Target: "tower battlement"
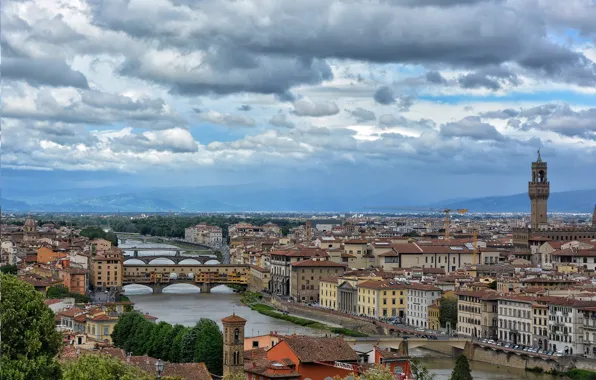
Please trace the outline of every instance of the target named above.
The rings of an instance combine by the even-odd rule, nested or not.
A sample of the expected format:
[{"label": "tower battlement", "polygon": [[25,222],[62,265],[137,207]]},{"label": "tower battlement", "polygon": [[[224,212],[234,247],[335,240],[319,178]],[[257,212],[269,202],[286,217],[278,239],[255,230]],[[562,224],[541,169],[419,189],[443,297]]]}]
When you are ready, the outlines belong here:
[{"label": "tower battlement", "polygon": [[535,229],[542,225],[546,225],[548,220],[547,213],[547,201],[550,194],[550,183],[547,176],[548,170],[547,163],[541,160],[540,152],[538,149],[538,156],[536,161],[532,163],[531,170],[531,180],[528,184],[528,194],[531,201],[531,225],[533,229]]}]

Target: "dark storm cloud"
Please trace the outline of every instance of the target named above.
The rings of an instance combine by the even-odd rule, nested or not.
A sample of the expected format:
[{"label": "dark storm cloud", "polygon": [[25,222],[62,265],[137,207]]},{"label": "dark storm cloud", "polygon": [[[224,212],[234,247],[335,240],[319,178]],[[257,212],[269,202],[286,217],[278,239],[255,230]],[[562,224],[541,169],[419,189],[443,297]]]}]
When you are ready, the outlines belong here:
[{"label": "dark storm cloud", "polygon": [[[596,78],[593,66],[582,54],[551,42],[547,37],[544,21],[534,7],[521,3],[508,6],[502,1],[450,0],[395,0],[378,3],[358,1],[351,2],[306,0],[302,2],[277,2],[261,4],[257,13],[250,7],[238,8],[233,5],[206,0],[198,7],[188,6],[185,2],[159,8],[159,12],[148,12],[138,7],[128,8],[129,4],[123,0],[111,0],[94,7],[93,15],[95,23],[109,29],[122,31],[136,38],[154,40],[161,46],[175,46],[209,51],[219,51],[218,55],[237,56],[236,61],[264,69],[249,52],[271,56],[304,57],[349,59],[386,63],[392,62],[424,64],[437,63],[466,68],[498,65],[507,62],[517,62],[528,71],[583,85],[591,85]],[[486,78],[475,82],[489,88],[497,88],[497,80]],[[179,93],[188,94],[197,92],[197,88],[185,91],[185,86],[181,85]],[[280,91],[264,90],[255,85],[256,92],[279,94]],[[127,74],[143,76],[141,72],[133,70]],[[313,83],[311,76],[307,74],[305,83]],[[473,86],[473,77],[463,82]],[[260,21],[264,14],[269,21],[265,23]],[[198,18],[204,20],[200,25],[193,21]],[[233,91],[218,89],[215,93]],[[280,62],[283,67],[292,63]]]},{"label": "dark storm cloud", "polygon": [[[54,87],[67,86],[81,88],[89,88],[86,77],[81,72],[73,70],[63,61],[52,59],[17,57],[3,57],[2,62],[2,78],[10,80],[22,80],[33,86],[45,85]],[[14,53],[13,49],[10,53]]]},{"label": "dark storm cloud", "polygon": [[485,112],[478,115],[484,118],[501,119],[507,119],[518,116],[520,113],[519,111],[511,109],[503,109],[505,110],[491,111]]},{"label": "dark storm cloud", "polygon": [[395,95],[393,91],[390,87],[386,86],[382,86],[376,90],[373,96],[373,98],[377,103],[385,105],[393,104],[395,101]]},{"label": "dark storm cloud", "polygon": [[440,134],[445,137],[466,137],[475,140],[484,140],[503,141],[507,139],[502,134],[497,131],[495,127],[487,123],[483,123],[479,117],[473,116],[469,116],[457,122],[446,123],[440,127]]},{"label": "dark storm cloud", "polygon": [[469,74],[463,75],[458,78],[458,82],[461,87],[466,89],[481,88],[487,88],[493,90],[499,90],[503,85],[507,84],[512,86],[516,86],[520,84],[520,80],[518,79],[517,75],[506,69],[501,67],[488,67]]},{"label": "dark storm cloud", "polygon": [[425,76],[426,80],[431,83],[436,84],[444,84],[447,82],[445,78],[437,71],[430,71],[425,74]]},{"label": "dark storm cloud", "polygon": [[369,110],[359,107],[355,109],[350,111],[346,111],[348,112],[355,118],[358,123],[364,123],[364,122],[376,120],[376,116],[375,113]]},{"label": "dark storm cloud", "polygon": [[128,58],[118,69],[119,74],[132,77],[136,77],[161,83],[171,86],[170,93],[182,95],[207,95],[211,94],[222,95],[243,92],[249,92],[276,95],[280,98],[288,98],[289,90],[295,86],[302,84],[308,84],[315,85],[333,78],[331,68],[325,60],[279,57],[260,56],[248,53],[234,54],[235,58],[241,56],[247,59],[234,60],[227,54],[220,51],[212,53],[210,57],[205,58],[205,63],[196,67],[174,73],[155,70],[140,58]]}]

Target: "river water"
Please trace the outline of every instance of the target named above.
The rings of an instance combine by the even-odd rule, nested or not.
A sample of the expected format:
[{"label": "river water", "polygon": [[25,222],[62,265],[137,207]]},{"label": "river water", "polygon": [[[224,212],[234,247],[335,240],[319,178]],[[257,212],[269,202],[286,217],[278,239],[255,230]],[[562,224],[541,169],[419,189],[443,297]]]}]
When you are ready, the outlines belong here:
[{"label": "river water", "polygon": [[[138,310],[149,313],[163,321],[173,324],[178,323],[187,326],[193,326],[201,317],[216,320],[221,327],[221,319],[229,315],[233,312],[247,320],[246,331],[246,336],[254,336],[267,334],[272,331],[287,334],[325,335],[322,331],[298,326],[282,320],[276,319],[260,314],[240,304],[241,296],[224,286],[214,288],[210,294],[199,294],[199,289],[191,285],[177,284],[164,289],[162,294],[152,295],[150,289],[142,286],[132,285],[125,287],[126,293],[133,302]],[[477,380],[554,380],[551,376],[532,373],[521,370],[479,362],[470,362],[473,378]],[[448,380],[455,362],[454,358],[441,357],[436,354],[422,350],[412,350],[412,356],[421,357],[421,361],[430,371],[436,375],[436,380]]]}]

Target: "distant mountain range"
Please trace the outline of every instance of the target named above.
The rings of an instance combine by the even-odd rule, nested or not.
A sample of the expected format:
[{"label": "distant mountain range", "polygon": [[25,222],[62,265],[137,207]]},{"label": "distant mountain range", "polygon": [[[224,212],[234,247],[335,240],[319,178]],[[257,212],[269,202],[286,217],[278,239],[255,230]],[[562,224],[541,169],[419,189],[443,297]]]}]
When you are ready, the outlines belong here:
[{"label": "distant mountain range", "polygon": [[[416,206],[420,204],[407,200],[392,191],[364,194],[343,194],[339,198],[335,192],[292,188],[264,189],[253,186],[208,186],[193,188],[149,189],[132,189],[127,192],[115,188],[84,190],[78,189],[54,191],[34,191],[22,192],[2,190],[4,198],[0,198],[2,211],[23,212],[160,212],[222,212],[267,211],[357,212],[372,211],[366,208],[370,205],[385,205]],[[455,199],[427,205],[428,207],[467,208],[471,212],[529,212],[530,202],[527,193],[505,196],[497,196],[469,199]],[[576,212],[591,213],[596,203],[596,190],[579,190],[552,193],[549,199],[549,212]]]}]

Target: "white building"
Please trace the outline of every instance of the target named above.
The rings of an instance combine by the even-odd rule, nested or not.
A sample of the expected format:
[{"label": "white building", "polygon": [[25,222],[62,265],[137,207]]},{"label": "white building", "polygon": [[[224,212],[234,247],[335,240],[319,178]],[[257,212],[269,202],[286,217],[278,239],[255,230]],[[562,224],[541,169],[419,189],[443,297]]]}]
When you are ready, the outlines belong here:
[{"label": "white building", "polygon": [[585,301],[563,297],[557,298],[553,297],[549,304],[549,338],[548,336],[550,349],[572,355],[584,353],[584,315],[581,309],[587,305],[593,305],[594,302]]},{"label": "white building", "polygon": [[509,342],[513,344],[528,346],[533,346],[532,325],[533,311],[532,307],[533,297],[519,296],[503,296],[498,301],[498,339],[502,341]]},{"label": "white building", "polygon": [[407,294],[406,323],[412,326],[427,328],[428,312],[428,306],[430,305],[441,296],[441,289],[432,285],[420,284],[415,283],[408,286]]},{"label": "white building", "polygon": [[15,243],[11,240],[2,240],[1,243],[1,265],[13,265],[17,264],[17,247]]},{"label": "white building", "polygon": [[212,246],[221,246],[223,242],[222,228],[215,226],[209,226],[205,224],[200,224],[195,226],[189,227],[185,229],[185,240],[190,242]]}]

